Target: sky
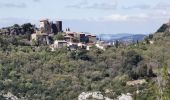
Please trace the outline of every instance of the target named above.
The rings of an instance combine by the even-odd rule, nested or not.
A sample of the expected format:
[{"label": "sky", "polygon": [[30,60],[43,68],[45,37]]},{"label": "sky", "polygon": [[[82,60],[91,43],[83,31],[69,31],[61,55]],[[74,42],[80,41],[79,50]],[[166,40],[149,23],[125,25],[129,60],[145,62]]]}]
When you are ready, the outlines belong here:
[{"label": "sky", "polygon": [[48,18],[51,21],[63,20],[63,30],[68,27],[73,31],[80,32],[88,32],[98,34],[112,34],[121,33],[144,34],[149,34],[154,32],[164,23],[168,22],[170,18],[170,0],[0,0],[0,27],[4,27],[9,26],[15,24],[21,24],[29,22],[38,26],[39,20],[44,18]]}]

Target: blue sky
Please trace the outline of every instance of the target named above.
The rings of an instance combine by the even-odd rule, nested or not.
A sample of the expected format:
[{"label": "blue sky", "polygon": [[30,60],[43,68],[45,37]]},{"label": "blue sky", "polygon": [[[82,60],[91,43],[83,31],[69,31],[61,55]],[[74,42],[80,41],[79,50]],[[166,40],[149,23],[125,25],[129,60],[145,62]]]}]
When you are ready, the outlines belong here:
[{"label": "blue sky", "polygon": [[159,28],[161,24],[167,22],[170,18],[170,0],[0,0],[0,27],[8,26],[16,23],[20,24],[30,22],[34,24],[38,24],[38,21],[43,18],[47,18],[54,21],[57,20],[63,20],[63,24],[64,28],[66,27],[70,27],[72,31],[84,32],[101,33],[111,34],[120,33],[135,33],[133,34],[139,33],[146,34],[154,32]]}]

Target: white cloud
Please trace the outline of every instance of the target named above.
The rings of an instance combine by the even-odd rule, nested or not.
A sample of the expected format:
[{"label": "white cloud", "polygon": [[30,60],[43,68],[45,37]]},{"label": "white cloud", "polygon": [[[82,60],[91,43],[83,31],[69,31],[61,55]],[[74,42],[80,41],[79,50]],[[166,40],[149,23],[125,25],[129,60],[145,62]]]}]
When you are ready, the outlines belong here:
[{"label": "white cloud", "polygon": [[170,3],[166,2],[168,3],[164,2],[162,2],[158,3],[157,6],[156,4],[154,8],[153,6],[153,9],[162,10],[169,10],[170,8]]},{"label": "white cloud", "polygon": [[128,15],[124,15],[116,14],[111,14],[113,15],[105,16],[104,19],[106,21],[124,21],[128,20]]},{"label": "white cloud", "polygon": [[123,6],[122,9],[127,9],[128,10],[135,9],[146,10],[151,9],[151,5],[147,4],[135,4],[137,5],[129,6]]},{"label": "white cloud", "polygon": [[0,6],[0,8],[25,8],[27,5],[24,3],[1,3]]},{"label": "white cloud", "polygon": [[114,14],[107,16],[106,15],[103,19],[106,21],[123,21],[136,20],[136,21],[141,20],[146,20],[150,17],[146,14],[140,13],[142,14],[128,15]]},{"label": "white cloud", "polygon": [[80,2],[73,4],[68,5],[65,7],[70,8],[74,8],[79,9],[77,8],[81,9],[79,8],[84,9],[93,9],[108,10],[113,10],[117,9],[118,3],[117,5],[117,0],[100,0],[100,2],[93,2],[89,0],[81,0]]},{"label": "white cloud", "polygon": [[130,14],[126,15],[128,14],[114,14],[106,16],[103,17],[103,20],[106,21],[142,21],[157,20],[164,19],[168,19],[170,18],[170,14],[169,11],[165,10],[160,10],[160,9],[158,10],[153,11],[155,12],[142,13]]}]

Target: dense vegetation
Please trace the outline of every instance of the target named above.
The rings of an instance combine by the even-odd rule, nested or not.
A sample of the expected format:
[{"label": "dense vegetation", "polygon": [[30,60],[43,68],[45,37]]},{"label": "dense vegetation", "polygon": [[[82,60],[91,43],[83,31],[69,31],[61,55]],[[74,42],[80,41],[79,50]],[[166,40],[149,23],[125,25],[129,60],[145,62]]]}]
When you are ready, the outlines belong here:
[{"label": "dense vegetation", "polygon": [[21,25],[15,24],[14,25],[9,27],[5,27],[1,29],[0,30],[0,35],[16,35],[14,36],[18,35],[22,35],[25,36],[26,39],[30,40],[30,37],[33,32],[34,34],[34,30],[36,29],[35,25],[33,25],[30,23],[26,23]]},{"label": "dense vegetation", "polygon": [[[143,41],[128,46],[118,45],[117,43],[116,47],[111,47],[104,51],[98,49],[94,47],[89,51],[83,50],[71,51],[67,51],[66,48],[57,49],[55,52],[51,52],[48,46],[30,46],[20,41],[23,40],[24,36],[0,36],[0,90],[4,92],[10,92],[19,97],[25,97],[31,100],[73,100],[77,99],[78,95],[82,92],[87,91],[99,91],[103,92],[107,89],[113,90],[114,94],[107,95],[111,98],[115,98],[122,93],[131,93],[135,100],[153,100],[157,99],[162,100],[168,100],[170,97],[170,76],[168,72],[170,65],[170,38],[168,33],[161,32],[150,36]],[[126,85],[126,82],[132,80],[137,80],[138,79],[146,79],[148,83],[136,87]],[[140,94],[136,94],[137,89],[141,91]],[[154,41],[154,44],[150,44],[150,40]]]}]

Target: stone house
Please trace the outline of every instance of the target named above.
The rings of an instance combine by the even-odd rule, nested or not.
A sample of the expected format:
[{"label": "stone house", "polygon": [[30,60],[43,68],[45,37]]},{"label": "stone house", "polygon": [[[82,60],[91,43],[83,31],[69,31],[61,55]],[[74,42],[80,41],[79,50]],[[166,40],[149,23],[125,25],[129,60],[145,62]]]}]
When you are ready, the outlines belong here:
[{"label": "stone house", "polygon": [[67,47],[67,41],[63,40],[57,40],[55,41],[54,42],[54,48],[58,48]]}]

